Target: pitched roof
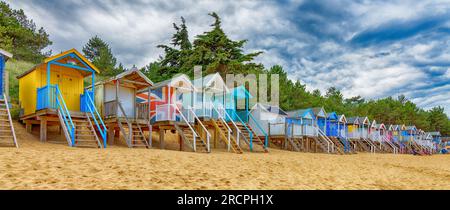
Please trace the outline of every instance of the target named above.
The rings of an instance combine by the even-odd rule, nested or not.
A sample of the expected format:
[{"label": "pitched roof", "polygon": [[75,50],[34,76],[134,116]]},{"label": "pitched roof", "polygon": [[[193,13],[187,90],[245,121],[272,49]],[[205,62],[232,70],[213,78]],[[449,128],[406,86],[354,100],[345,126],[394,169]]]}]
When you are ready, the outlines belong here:
[{"label": "pitched roof", "polygon": [[[194,90],[194,91],[196,90],[192,83],[191,82],[188,76],[184,74],[179,74],[170,79],[156,83],[153,85],[152,89],[156,89],[160,88],[164,86],[168,86],[173,87],[183,88],[183,87],[179,85],[184,85],[184,84],[188,86],[189,87],[185,89]],[[181,82],[182,84],[179,83]]]},{"label": "pitched roof", "polygon": [[430,135],[435,136],[441,136],[441,133],[438,131],[434,131],[432,132],[428,132]]},{"label": "pitched roof", "polygon": [[[288,117],[295,118],[305,118],[309,112],[311,116],[312,117],[313,117],[314,113],[313,114],[312,109],[308,108],[310,109],[302,109],[290,111],[287,112]],[[308,119],[312,119],[313,118],[308,118]]]},{"label": "pitched roof", "polygon": [[71,50],[66,51],[56,55],[50,57],[45,59],[44,62],[36,65],[16,77],[18,79],[23,77],[34,70],[39,66],[46,64],[57,59],[61,58],[70,54],[73,54],[78,57],[82,61],[84,65],[86,65],[95,71],[95,72],[100,73],[99,69],[95,66],[86,58],[80,53],[75,49],[71,49]]},{"label": "pitched roof", "polygon": [[257,103],[252,109],[256,108],[257,107],[261,108],[268,112],[274,113],[280,115],[288,115],[287,113],[278,106],[275,106],[267,104]]},{"label": "pitched roof", "polygon": [[359,124],[362,122],[359,121],[359,117],[348,117],[347,119],[347,123],[350,124]]},{"label": "pitched roof", "polygon": [[320,116],[321,117],[327,117],[327,114],[324,108],[322,107],[316,107],[312,108],[312,110],[314,114],[314,116],[319,116],[319,115],[322,111],[323,112],[323,116]]},{"label": "pitched roof", "polygon": [[327,119],[334,120],[339,120],[339,118],[337,114],[335,113],[337,112],[332,112],[327,114]]},{"label": "pitched roof", "polygon": [[[134,84],[138,90],[145,88],[149,86],[154,86],[153,82],[138,69],[136,67],[129,70],[123,72],[104,81],[103,81],[96,83],[96,85],[101,84],[110,83],[110,82],[122,79],[127,80],[127,81],[123,81],[126,83],[128,80],[128,82],[133,83],[134,81]],[[90,87],[89,85],[88,88]]]},{"label": "pitched roof", "polygon": [[347,120],[344,114],[340,115],[338,115],[338,118],[339,122],[347,123]]},{"label": "pitched roof", "polygon": [[86,58],[80,53],[75,49],[74,48],[69,50],[68,50],[59,54],[55,55],[45,59],[44,62],[45,63],[47,63],[59,58],[63,57],[64,56],[72,53],[76,55],[77,56],[90,67],[98,73],[100,73],[99,69],[95,66]]},{"label": "pitched roof", "polygon": [[195,79],[192,82],[192,84],[198,88],[199,88],[198,84],[200,84],[200,87],[207,88],[214,84],[214,82],[219,82],[220,90],[221,91],[226,90],[224,91],[229,92],[229,90],[225,83],[223,79],[218,72],[213,74],[210,74],[205,76],[201,78]]}]

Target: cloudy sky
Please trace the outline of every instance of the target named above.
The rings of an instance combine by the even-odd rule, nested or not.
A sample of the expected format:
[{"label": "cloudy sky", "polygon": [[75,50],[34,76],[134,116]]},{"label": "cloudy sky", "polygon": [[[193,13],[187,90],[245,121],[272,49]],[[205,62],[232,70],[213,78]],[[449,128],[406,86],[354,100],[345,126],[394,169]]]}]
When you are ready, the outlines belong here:
[{"label": "cloudy sky", "polygon": [[22,8],[38,25],[45,28],[54,44],[50,48],[55,53],[72,48],[80,50],[90,37],[98,35],[110,44],[118,60],[128,67],[134,65],[143,66],[157,59],[162,52],[156,45],[169,42],[173,30],[171,24],[179,21],[180,16],[185,17],[191,38],[209,29],[212,19],[206,14],[214,10],[222,17],[224,30],[233,39],[249,39],[245,50],[249,52],[259,50],[265,52],[257,59],[267,67],[277,64],[282,65],[289,73],[290,79],[297,79],[306,84],[309,90],[318,89],[324,91],[331,86],[339,87],[346,97],[360,95],[366,98],[377,98],[402,94],[425,109],[440,105],[445,107],[450,117],[450,1],[368,1],[362,0],[344,1],[306,1],[298,0],[286,1],[253,0],[241,1],[191,1],[99,0],[53,0],[7,0],[14,9]]}]

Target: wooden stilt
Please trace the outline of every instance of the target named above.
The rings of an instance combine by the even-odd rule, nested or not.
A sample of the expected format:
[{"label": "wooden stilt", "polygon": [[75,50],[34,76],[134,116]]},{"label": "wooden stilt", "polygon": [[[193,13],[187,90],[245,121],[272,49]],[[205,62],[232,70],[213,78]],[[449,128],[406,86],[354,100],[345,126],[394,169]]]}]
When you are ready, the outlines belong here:
[{"label": "wooden stilt", "polygon": [[115,133],[114,128],[115,128],[114,124],[109,124],[108,127],[108,137],[107,135],[108,143],[109,145],[113,145],[114,143]]},{"label": "wooden stilt", "polygon": [[41,117],[40,124],[40,141],[42,142],[46,142],[47,140],[47,121],[46,117]]},{"label": "wooden stilt", "polygon": [[160,129],[159,139],[160,141],[160,149],[164,149],[164,143],[165,129],[161,128]]},{"label": "wooden stilt", "polygon": [[28,133],[32,133],[32,123],[26,123],[26,130]]},{"label": "wooden stilt", "polygon": [[180,133],[177,132],[177,138],[176,136],[178,143],[179,141],[179,150],[182,151],[183,151],[183,144]]}]

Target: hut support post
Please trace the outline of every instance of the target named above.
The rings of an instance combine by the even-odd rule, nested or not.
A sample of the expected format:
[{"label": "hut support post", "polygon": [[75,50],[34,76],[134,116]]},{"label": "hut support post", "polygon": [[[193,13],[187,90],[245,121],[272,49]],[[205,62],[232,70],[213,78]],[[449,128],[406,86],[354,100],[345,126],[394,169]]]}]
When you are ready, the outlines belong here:
[{"label": "hut support post", "polygon": [[114,144],[115,132],[115,128],[114,123],[113,125],[112,123],[108,125],[108,137],[107,135],[108,143],[109,145],[113,145]]},{"label": "hut support post", "polygon": [[92,79],[91,84],[92,82],[92,91],[93,95],[92,100],[95,105],[95,73],[93,70],[91,78]]},{"label": "hut support post", "polygon": [[47,118],[45,117],[41,117],[40,124],[40,141],[42,142],[46,142],[47,140]]}]

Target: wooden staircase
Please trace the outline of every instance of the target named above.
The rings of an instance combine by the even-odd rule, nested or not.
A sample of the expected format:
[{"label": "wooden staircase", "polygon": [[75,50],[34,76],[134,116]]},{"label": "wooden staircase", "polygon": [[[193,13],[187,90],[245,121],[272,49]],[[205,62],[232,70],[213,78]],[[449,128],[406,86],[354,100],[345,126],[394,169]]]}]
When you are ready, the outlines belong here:
[{"label": "wooden staircase", "polygon": [[362,144],[366,144],[366,145],[368,149],[367,151],[370,152],[374,153],[376,152],[380,152],[379,148],[373,143],[375,142],[370,139],[366,138],[361,138],[361,142]]},{"label": "wooden staircase", "polygon": [[138,123],[134,122],[128,122],[128,119],[127,122],[118,122],[119,127],[124,138],[129,148],[150,148],[150,146],[143,132],[141,127]]},{"label": "wooden staircase", "polygon": [[0,147],[18,147],[17,139],[15,133],[14,127],[12,123],[12,119],[10,114],[8,102],[6,97],[4,94],[4,98],[0,100]]},{"label": "wooden staircase", "polygon": [[361,138],[362,139],[358,139],[354,140],[357,145],[359,151],[362,152],[371,152],[371,148],[369,144],[368,143],[367,144],[365,140]]},{"label": "wooden staircase", "polygon": [[300,152],[302,149],[302,139],[299,138],[287,137],[287,139],[286,139],[288,144],[292,146],[290,147],[295,151]]},{"label": "wooden staircase", "polygon": [[[175,127],[184,142],[188,145],[194,150],[194,135],[199,134],[197,130],[196,132],[195,130],[196,134],[194,134],[189,126],[183,123],[175,123]],[[197,135],[197,136],[195,140],[195,151],[198,152],[208,153],[208,150],[206,141],[199,135]]]},{"label": "wooden staircase", "polygon": [[[212,119],[210,119],[215,129],[218,131],[220,139],[236,153],[240,154],[244,153],[243,152],[240,146],[237,142],[233,135],[228,135],[228,128],[226,124],[221,120],[217,120],[210,118]],[[227,139],[230,138],[230,141]]]},{"label": "wooden staircase", "polygon": [[[259,138],[259,137],[249,125],[246,126],[240,123],[236,123],[236,125],[241,132],[245,137],[245,139],[250,140],[250,133],[251,133],[253,138],[252,139],[253,149],[255,149],[255,144],[257,146],[256,148],[263,150],[264,152],[268,152],[268,150],[265,146],[264,141]],[[246,141],[246,142],[250,147],[250,143]]]},{"label": "wooden staircase", "polygon": [[75,143],[73,146],[79,147],[102,148],[102,146],[101,142],[100,142],[96,132],[88,114],[86,112],[85,114],[86,118],[73,118],[72,120],[75,126]]},{"label": "wooden staircase", "polygon": [[345,145],[336,137],[329,137],[329,139],[333,142],[335,147],[336,153],[341,154],[345,154]]}]

